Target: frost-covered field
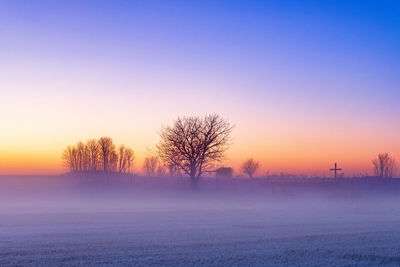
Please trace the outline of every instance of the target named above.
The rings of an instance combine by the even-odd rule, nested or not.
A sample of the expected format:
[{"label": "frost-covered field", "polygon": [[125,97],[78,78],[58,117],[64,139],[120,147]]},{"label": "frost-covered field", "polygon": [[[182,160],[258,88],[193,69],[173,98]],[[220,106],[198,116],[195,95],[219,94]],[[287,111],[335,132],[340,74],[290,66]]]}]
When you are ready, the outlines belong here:
[{"label": "frost-covered field", "polygon": [[314,266],[389,265],[400,266],[400,200],[392,197],[373,198],[357,197],[341,200],[335,197],[321,195],[317,197],[291,196],[280,196],[279,191],[274,197],[248,193],[194,193],[189,191],[182,194],[138,194],[132,196],[118,193],[89,195],[68,193],[63,195],[56,189],[54,194],[48,196],[38,195],[23,197],[27,193],[10,194],[11,198],[1,195],[0,210],[0,266],[56,266],[75,265],[79,266],[104,265],[110,266],[153,265],[169,266],[173,265],[188,266],[196,265],[233,266],[259,265],[268,266],[292,265]]},{"label": "frost-covered field", "polygon": [[133,203],[107,203],[97,204],[92,201],[64,204],[56,203],[14,204],[12,211],[4,208],[1,213],[0,232],[0,266],[29,265],[85,265],[162,265],[166,266],[175,265],[187,266],[196,265],[307,265],[377,265],[386,264],[395,266],[400,264],[400,209],[398,205],[388,205],[389,202],[364,205],[359,202],[348,202],[337,205],[330,202],[294,201],[281,200],[280,203],[262,203],[247,199],[225,200],[219,203],[217,198],[203,200],[199,199],[184,202],[184,199],[165,200],[161,199],[153,202]]}]

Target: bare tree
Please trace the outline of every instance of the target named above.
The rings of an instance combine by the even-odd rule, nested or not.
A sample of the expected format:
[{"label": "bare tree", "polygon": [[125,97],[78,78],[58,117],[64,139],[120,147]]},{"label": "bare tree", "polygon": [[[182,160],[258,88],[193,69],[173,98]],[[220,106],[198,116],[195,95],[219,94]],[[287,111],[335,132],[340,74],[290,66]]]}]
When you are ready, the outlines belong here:
[{"label": "bare tree", "polygon": [[116,157],[115,146],[112,139],[109,137],[101,137],[98,142],[99,143],[100,155],[101,162],[103,171],[112,171],[116,162]]},{"label": "bare tree", "polygon": [[215,163],[220,162],[225,158],[223,153],[228,149],[230,141],[230,136],[233,126],[225,120],[221,118],[216,114],[212,114],[202,118],[194,116],[178,118],[171,126],[163,127],[160,132],[161,140],[157,147],[157,153],[161,159],[165,162],[167,166],[173,165],[179,168],[190,177],[192,186],[196,186],[200,177],[204,172],[212,169]]},{"label": "bare tree", "polygon": [[123,145],[122,144],[119,148],[118,155],[118,170],[120,173],[127,172],[129,173],[131,168],[134,157],[133,150],[129,148],[127,148]]},{"label": "bare tree", "polygon": [[259,162],[254,160],[254,159],[251,158],[244,161],[241,166],[241,172],[245,173],[245,174],[249,175],[250,179],[252,179],[255,172],[256,172],[260,165]]},{"label": "bare tree", "polygon": [[116,172],[118,169],[118,155],[116,150],[115,149],[111,152],[110,156],[109,165],[109,171],[114,172]]},{"label": "bare tree", "polygon": [[134,158],[135,158],[133,150],[130,148],[126,148],[125,151],[125,162],[126,160],[125,172],[130,173],[133,163]]},{"label": "bare tree", "polygon": [[69,172],[73,172],[77,171],[76,164],[77,160],[76,159],[76,150],[74,146],[68,146],[64,151],[62,156],[63,164],[68,170]]},{"label": "bare tree", "polygon": [[384,178],[388,178],[393,177],[396,167],[395,159],[392,157],[387,153],[380,153],[377,158],[372,161],[374,168],[375,175]]},{"label": "bare tree", "polygon": [[94,171],[98,170],[99,166],[99,160],[100,154],[99,145],[98,141],[94,139],[91,139],[86,142],[86,146],[88,151],[89,157],[89,166],[88,170],[93,171]]},{"label": "bare tree", "polygon": [[145,172],[147,176],[155,176],[157,172],[157,170],[159,166],[159,161],[158,157],[154,156],[149,156],[151,157],[146,157],[144,161],[143,167],[144,171]]},{"label": "bare tree", "polygon": [[180,169],[176,166],[170,163],[168,164],[166,164],[165,167],[167,170],[169,175],[174,177],[175,176],[180,176],[181,174],[181,173]]},{"label": "bare tree", "polygon": [[159,163],[157,167],[156,174],[157,172],[157,176],[165,176],[167,172],[166,170],[167,170],[166,166],[160,163]]},{"label": "bare tree", "polygon": [[118,154],[118,169],[121,174],[125,169],[127,162],[126,164],[125,151],[126,149],[124,145],[122,145],[119,147]]},{"label": "bare tree", "polygon": [[78,171],[82,172],[87,171],[88,161],[88,155],[85,144],[84,143],[80,141],[81,142],[78,142],[76,146],[78,161]]}]

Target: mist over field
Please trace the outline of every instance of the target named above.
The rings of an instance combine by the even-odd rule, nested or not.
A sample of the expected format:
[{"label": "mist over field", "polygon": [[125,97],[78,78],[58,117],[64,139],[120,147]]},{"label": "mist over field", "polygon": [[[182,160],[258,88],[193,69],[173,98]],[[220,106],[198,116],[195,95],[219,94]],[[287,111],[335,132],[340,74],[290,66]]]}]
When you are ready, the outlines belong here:
[{"label": "mist over field", "polygon": [[204,178],[200,181],[198,189],[192,189],[187,178],[164,177],[160,178],[138,177],[128,175],[105,174],[100,175],[26,176],[0,177],[0,266],[29,265],[102,265],[106,266],[129,265],[264,265],[374,265],[388,264],[394,266],[400,264],[399,250],[400,238],[398,227],[400,220],[400,183],[395,179],[381,180],[347,179],[334,182],[330,179],[295,180],[291,179],[269,180],[257,179],[253,180]]}]

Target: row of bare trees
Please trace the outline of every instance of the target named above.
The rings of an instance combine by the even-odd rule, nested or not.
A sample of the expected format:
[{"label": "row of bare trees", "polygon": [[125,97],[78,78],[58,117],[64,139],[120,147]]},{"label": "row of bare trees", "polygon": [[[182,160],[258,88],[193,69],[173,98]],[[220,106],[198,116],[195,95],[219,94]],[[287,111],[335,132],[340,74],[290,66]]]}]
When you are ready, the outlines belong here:
[{"label": "row of bare trees", "polygon": [[[392,157],[387,153],[380,153],[377,158],[373,160],[372,161],[374,168],[374,173],[377,177],[386,178],[390,178],[394,176],[396,169],[396,162],[394,158]],[[255,159],[250,158],[250,159],[245,160],[242,164],[240,169],[242,173],[248,175],[250,179],[252,179],[254,174],[260,166],[259,162],[254,160]]]},{"label": "row of bare trees", "polygon": [[91,139],[86,141],[86,143],[81,141],[74,145],[68,146],[64,151],[62,157],[65,167],[71,172],[97,172],[95,171],[114,172],[129,173],[131,170],[134,158],[134,153],[132,149],[122,145],[117,148],[110,137],[101,137],[99,140]]}]

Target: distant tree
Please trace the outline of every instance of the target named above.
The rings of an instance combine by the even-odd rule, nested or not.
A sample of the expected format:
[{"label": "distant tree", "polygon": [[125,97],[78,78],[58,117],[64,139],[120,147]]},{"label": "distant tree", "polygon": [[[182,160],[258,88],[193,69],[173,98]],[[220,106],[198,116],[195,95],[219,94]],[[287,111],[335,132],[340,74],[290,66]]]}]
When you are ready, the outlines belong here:
[{"label": "distant tree", "polygon": [[126,163],[125,172],[130,173],[133,163],[135,157],[134,154],[133,150],[130,148],[126,148],[125,151],[125,159]]},{"label": "distant tree", "polygon": [[123,145],[122,144],[119,148],[118,153],[118,171],[121,173],[129,173],[131,168],[132,163],[134,158],[133,150],[129,148],[127,148]]},{"label": "distant tree", "polygon": [[89,139],[86,143],[86,147],[88,151],[89,157],[89,164],[88,162],[89,168],[87,168],[91,171],[97,171],[99,167],[99,163],[100,153],[99,144],[97,140],[95,139]]},{"label": "distant tree", "polygon": [[158,170],[158,168],[160,164],[158,157],[154,156],[149,156],[145,158],[143,166],[144,171],[147,176],[155,176]]},{"label": "distant tree", "polygon": [[251,158],[244,161],[241,166],[241,172],[242,172],[250,177],[250,179],[252,179],[254,174],[257,170],[259,167],[259,162],[254,160]]},{"label": "distant tree", "polygon": [[167,172],[166,167],[167,166],[165,166],[160,162],[157,167],[156,174],[157,172],[157,176],[165,176]]},{"label": "distant tree", "polygon": [[82,172],[87,171],[88,156],[86,148],[84,143],[80,141],[76,146],[78,161],[78,171]]},{"label": "distant tree", "polygon": [[126,149],[124,145],[122,145],[119,147],[118,154],[118,170],[120,173],[124,172],[127,163],[125,157],[125,151]]},{"label": "distant tree", "polygon": [[109,168],[108,170],[112,172],[117,172],[118,170],[118,155],[116,150],[115,149],[111,152],[110,157],[109,164]]},{"label": "distant tree", "polygon": [[162,160],[169,166],[173,165],[180,169],[190,177],[192,186],[196,186],[200,177],[205,171],[212,170],[215,163],[220,162],[225,158],[223,153],[228,149],[230,141],[230,137],[233,127],[228,122],[217,115],[213,114],[202,118],[194,116],[178,118],[171,126],[163,127],[160,132],[160,142],[157,147],[157,153]]},{"label": "distant tree", "polygon": [[395,170],[396,166],[395,159],[392,157],[387,153],[380,153],[377,158],[372,161],[374,167],[374,171],[375,175],[384,178],[388,178],[393,177]]},{"label": "distant tree", "polygon": [[73,172],[77,171],[76,161],[77,163],[76,154],[76,150],[74,146],[67,146],[67,147],[63,152],[62,156],[63,164],[68,170],[69,172]]},{"label": "distant tree", "polygon": [[165,164],[165,167],[169,175],[173,177],[174,176],[179,176],[181,175],[180,170],[178,167],[172,164]]},{"label": "distant tree", "polygon": [[112,139],[109,137],[101,137],[98,142],[99,146],[100,154],[101,166],[103,171],[113,171],[114,168],[116,163],[116,158],[115,146]]}]

